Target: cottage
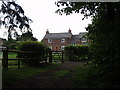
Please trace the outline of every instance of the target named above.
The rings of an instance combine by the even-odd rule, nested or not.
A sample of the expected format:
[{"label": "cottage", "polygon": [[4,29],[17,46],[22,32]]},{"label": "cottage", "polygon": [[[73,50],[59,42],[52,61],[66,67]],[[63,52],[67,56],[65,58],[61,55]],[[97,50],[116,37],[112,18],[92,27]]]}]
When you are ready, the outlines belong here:
[{"label": "cottage", "polygon": [[74,45],[87,44],[87,39],[83,36],[87,33],[86,32],[82,33],[80,33],[77,35],[73,35],[70,29],[69,28],[68,32],[60,33],[49,33],[48,29],[46,32],[46,34],[43,39],[44,40],[42,40],[44,44],[45,44],[52,50],[57,50],[60,51],[65,49],[63,48],[67,45]]}]

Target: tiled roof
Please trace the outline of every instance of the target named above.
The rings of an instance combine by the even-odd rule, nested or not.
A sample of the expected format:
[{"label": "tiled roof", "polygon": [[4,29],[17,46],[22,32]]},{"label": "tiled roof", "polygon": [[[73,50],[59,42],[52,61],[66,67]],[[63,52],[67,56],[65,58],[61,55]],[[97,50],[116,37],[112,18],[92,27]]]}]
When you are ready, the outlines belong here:
[{"label": "tiled roof", "polygon": [[59,38],[67,38],[72,36],[72,34],[68,33],[48,33],[50,34],[46,34],[44,37],[44,39],[48,39]]},{"label": "tiled roof", "polygon": [[83,37],[83,35],[84,35],[88,32],[80,32],[79,35],[72,35],[72,37],[70,43],[72,44],[77,43],[79,39]]},{"label": "tiled roof", "polygon": [[72,35],[72,37],[70,43],[72,44],[73,43],[77,43],[77,42],[79,39],[79,35]]}]

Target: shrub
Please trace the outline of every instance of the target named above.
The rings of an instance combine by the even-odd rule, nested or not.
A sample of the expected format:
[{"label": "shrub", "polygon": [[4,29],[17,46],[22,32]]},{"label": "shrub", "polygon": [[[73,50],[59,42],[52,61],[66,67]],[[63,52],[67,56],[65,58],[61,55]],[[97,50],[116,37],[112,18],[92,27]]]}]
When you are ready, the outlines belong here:
[{"label": "shrub", "polygon": [[[39,65],[40,61],[44,61],[45,60],[45,56],[47,48],[45,45],[39,42],[33,41],[23,41],[25,42],[21,42],[18,48],[19,48],[20,51],[28,51],[23,53],[24,52],[20,53],[19,52],[18,58],[25,58],[25,59],[21,61],[27,65],[31,66],[35,66]],[[33,59],[35,58],[40,58],[38,59]],[[26,53],[28,52],[29,50],[29,53]],[[36,53],[33,53],[34,52]]]},{"label": "shrub", "polygon": [[80,60],[88,60],[90,54],[89,53],[89,46],[85,45],[76,46],[68,45],[70,46],[66,46],[65,49],[65,53],[66,59],[71,61]]}]

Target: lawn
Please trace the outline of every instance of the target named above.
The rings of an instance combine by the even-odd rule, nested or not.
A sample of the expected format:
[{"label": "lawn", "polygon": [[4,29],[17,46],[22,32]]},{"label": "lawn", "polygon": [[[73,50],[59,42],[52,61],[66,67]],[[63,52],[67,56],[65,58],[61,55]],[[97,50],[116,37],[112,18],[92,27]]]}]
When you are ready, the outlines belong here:
[{"label": "lawn", "polygon": [[[17,59],[17,54],[15,53],[9,52],[8,55],[8,59]],[[8,64],[11,65],[17,65],[18,64],[18,60],[8,60]]]},{"label": "lawn", "polygon": [[[15,53],[8,53],[8,59],[16,59],[17,54]],[[17,64],[19,62],[16,60],[8,60],[8,63],[11,64]],[[0,53],[0,58],[2,59],[2,55],[4,54]],[[0,64],[2,61],[2,60],[0,60]]]},{"label": "lawn", "polygon": [[16,59],[17,54],[15,53],[9,52],[8,54],[8,58],[11,59]]}]

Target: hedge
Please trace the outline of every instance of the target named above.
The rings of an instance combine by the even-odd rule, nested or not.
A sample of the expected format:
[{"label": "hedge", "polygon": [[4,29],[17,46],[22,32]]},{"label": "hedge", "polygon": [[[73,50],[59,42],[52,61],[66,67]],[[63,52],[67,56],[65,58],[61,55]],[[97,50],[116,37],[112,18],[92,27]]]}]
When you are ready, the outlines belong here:
[{"label": "hedge", "polygon": [[[34,41],[25,41],[21,43],[20,43],[19,47],[18,47],[20,51],[24,51],[35,52],[39,52],[37,53],[21,53],[17,56],[20,58],[27,58],[21,61],[23,62],[23,63],[30,66],[38,66],[40,63],[40,61],[44,61],[45,59],[45,55],[48,48],[46,47],[48,46],[46,46],[40,42]],[[40,58],[38,59],[33,59],[34,58]],[[29,58],[30,58],[32,59],[28,59]]]},{"label": "hedge", "polygon": [[67,60],[72,61],[81,60],[84,61],[82,60],[86,60],[90,59],[91,54],[89,48],[89,46],[88,45],[84,45],[76,46],[69,45],[65,47],[65,56]]}]

